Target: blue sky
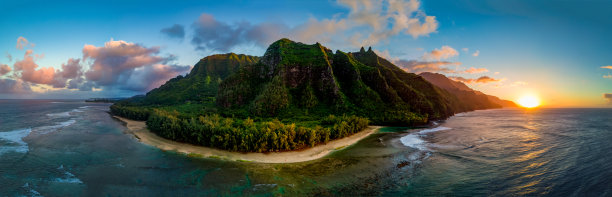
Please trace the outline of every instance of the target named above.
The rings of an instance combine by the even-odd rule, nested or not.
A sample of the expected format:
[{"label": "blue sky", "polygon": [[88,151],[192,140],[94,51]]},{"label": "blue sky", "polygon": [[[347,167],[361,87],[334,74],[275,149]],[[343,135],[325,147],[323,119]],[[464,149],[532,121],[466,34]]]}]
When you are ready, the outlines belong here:
[{"label": "blue sky", "polygon": [[[433,71],[454,77],[483,92],[512,100],[527,94],[537,95],[545,105],[556,107],[606,107],[610,103],[603,96],[612,92],[612,77],[605,78],[612,70],[604,67],[612,64],[612,37],[612,1],[398,1],[406,7],[396,13],[418,22],[409,24],[398,22],[387,14],[398,6],[389,6],[392,1],[324,1],[106,1],[62,2],[31,1],[0,2],[0,53],[0,64],[11,67],[11,71],[0,76],[0,98],[83,98],[103,96],[130,96],[143,93],[153,87],[142,83],[158,84],[175,74],[183,74],[201,58],[211,54],[231,52],[262,55],[270,41],[284,36],[305,43],[320,42],[333,50],[357,51],[360,45],[372,46],[380,55],[388,58],[409,72]],[[108,63],[109,58],[115,62],[117,57],[97,54],[106,51],[110,54],[116,45],[108,43],[122,44],[144,52],[120,56],[127,58],[147,57],[152,59],[128,68]],[[78,76],[72,79],[62,67],[71,58],[80,60],[76,68],[80,69]],[[183,27],[185,35],[180,38],[169,36],[159,31],[176,24]],[[39,70],[47,67],[55,69],[55,78],[47,80],[37,79]],[[16,62],[26,60],[26,50],[32,50],[31,56],[36,67],[15,67]],[[16,48],[18,37],[24,37],[30,44],[21,49]],[[118,76],[99,76],[98,72],[112,73]],[[90,55],[84,55],[85,45],[90,45]],[[239,35],[232,39],[222,37],[232,33]],[[393,32],[393,27],[401,27],[401,31]],[[200,38],[200,43],[193,42],[193,37]],[[476,80],[484,76],[493,80]],[[75,80],[71,90],[69,85],[71,80]],[[435,17],[433,21],[427,21],[427,17]]]}]

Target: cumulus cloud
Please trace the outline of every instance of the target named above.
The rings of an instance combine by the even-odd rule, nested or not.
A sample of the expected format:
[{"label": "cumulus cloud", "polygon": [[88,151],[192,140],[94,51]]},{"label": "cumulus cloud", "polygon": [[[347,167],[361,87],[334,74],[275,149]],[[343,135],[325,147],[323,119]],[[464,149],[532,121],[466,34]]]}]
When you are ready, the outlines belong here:
[{"label": "cumulus cloud", "polygon": [[434,60],[438,60],[447,59],[453,57],[460,55],[459,54],[455,49],[449,46],[443,46],[439,49],[435,49],[430,52],[423,55],[423,59]]},{"label": "cumulus cloud", "polygon": [[603,98],[607,100],[608,102],[608,104],[612,104],[612,93],[605,93],[604,95],[603,93]]},{"label": "cumulus cloud", "polygon": [[473,53],[472,56],[477,57],[479,56],[480,51],[479,50],[475,50],[477,51]]},{"label": "cumulus cloud", "polygon": [[184,26],[179,24],[174,24],[173,26],[161,29],[160,32],[171,38],[175,38],[182,39],[184,38],[185,34]]},{"label": "cumulus cloud", "polygon": [[[61,65],[61,69],[55,69],[52,67],[43,67],[39,66],[35,61],[41,57],[40,55],[34,55],[32,50],[26,50],[25,54],[23,59],[15,62],[13,66],[14,68],[14,77],[16,77],[24,82],[27,82],[37,84],[51,85],[55,88],[62,88],[66,87],[66,81],[72,79],[76,78],[82,75],[81,69],[82,67],[79,63],[79,59],[69,59],[67,63]],[[10,72],[10,66],[9,69]]]},{"label": "cumulus cloud", "polygon": [[0,79],[0,94],[5,94],[22,93],[26,93],[31,92],[31,88],[30,88],[29,84],[25,83],[22,81],[18,79],[17,80],[11,79]]},{"label": "cumulus cloud", "polygon": [[488,83],[499,82],[502,80],[500,79],[495,79],[488,76],[483,76],[478,78],[472,79],[460,77],[454,76],[448,77],[453,80],[458,81],[465,83],[484,83],[482,84]]},{"label": "cumulus cloud", "polygon": [[29,42],[26,38],[19,36],[21,37],[18,37],[17,41],[16,48],[20,50],[25,49],[23,48],[29,45],[27,44],[29,44],[31,48],[32,47],[36,46],[32,43],[29,43]]},{"label": "cumulus cloud", "polygon": [[13,66],[15,70],[15,74],[24,81],[41,84],[53,84],[55,75],[55,70],[51,67],[40,67],[36,64],[33,54],[32,56],[33,50],[26,50],[25,54],[23,59],[15,62]]},{"label": "cumulus cloud", "polygon": [[94,87],[104,86],[111,87],[115,87],[125,90],[139,91],[140,92],[147,91],[159,85],[169,79],[177,75],[189,71],[189,66],[184,66],[168,65],[168,63],[174,59],[174,56],[163,57],[158,55],[159,51],[159,47],[146,47],[141,45],[120,40],[116,41],[111,39],[111,41],[106,42],[104,46],[98,47],[91,45],[85,45],[83,49],[83,59],[92,63],[90,68],[84,73],[88,84],[82,84]]},{"label": "cumulus cloud", "polygon": [[4,75],[11,71],[12,70],[11,67],[5,64],[0,64],[0,76]]},{"label": "cumulus cloud", "polygon": [[239,45],[253,45],[265,47],[274,41],[284,37],[303,42],[332,42],[344,45],[360,46],[373,45],[402,33],[417,38],[421,36],[426,36],[437,31],[438,23],[434,16],[427,16],[420,8],[420,1],[416,0],[405,1],[401,0],[377,0],[373,1],[367,0],[339,0],[338,4],[349,9],[348,14],[337,14],[330,18],[319,19],[312,17],[302,24],[290,27],[286,24],[274,23],[266,23],[254,24],[247,22],[230,23],[219,21],[209,14],[203,13],[192,26],[194,33],[191,43],[199,50],[204,51],[208,50],[226,52]]},{"label": "cumulus cloud", "polygon": [[608,66],[603,66],[600,68],[611,69],[612,69],[612,66],[610,65],[606,65]]}]

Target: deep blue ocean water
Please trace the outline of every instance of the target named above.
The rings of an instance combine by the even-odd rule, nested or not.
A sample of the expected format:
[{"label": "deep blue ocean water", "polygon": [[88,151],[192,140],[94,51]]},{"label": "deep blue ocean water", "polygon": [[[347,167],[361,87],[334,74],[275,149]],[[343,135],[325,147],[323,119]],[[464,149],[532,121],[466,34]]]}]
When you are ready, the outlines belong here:
[{"label": "deep blue ocean water", "polygon": [[390,196],[612,196],[612,109],[506,109],[484,110],[462,113],[427,128],[386,128],[350,147],[340,150],[325,158],[313,161],[291,164],[264,164],[222,160],[215,158],[201,158],[159,150],[139,142],[132,136],[124,133],[125,127],[107,113],[109,104],[86,103],[78,100],[0,100],[0,196],[240,196],[247,195],[270,196],[274,195],[297,196],[361,196],[365,195]]}]

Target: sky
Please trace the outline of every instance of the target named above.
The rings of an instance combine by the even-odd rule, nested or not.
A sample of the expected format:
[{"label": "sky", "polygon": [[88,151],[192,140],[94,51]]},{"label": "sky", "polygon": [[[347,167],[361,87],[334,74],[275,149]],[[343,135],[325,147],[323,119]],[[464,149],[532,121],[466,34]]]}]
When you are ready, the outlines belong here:
[{"label": "sky", "polygon": [[261,56],[269,44],[283,37],[309,44],[318,42],[333,50],[358,51],[361,46],[371,47],[375,52],[408,72],[438,72],[482,92],[515,101],[526,95],[538,96],[545,107],[612,107],[612,16],[612,2],[603,0],[573,1],[562,0],[542,1],[517,0],[511,1],[480,0],[476,1],[454,0],[421,1],[415,0],[388,0],[252,1],[233,0],[225,1],[31,1],[0,1],[0,98],[17,99],[81,98],[102,97],[127,97],[145,93],[177,75],[186,74],[199,59],[214,54],[231,52]]}]

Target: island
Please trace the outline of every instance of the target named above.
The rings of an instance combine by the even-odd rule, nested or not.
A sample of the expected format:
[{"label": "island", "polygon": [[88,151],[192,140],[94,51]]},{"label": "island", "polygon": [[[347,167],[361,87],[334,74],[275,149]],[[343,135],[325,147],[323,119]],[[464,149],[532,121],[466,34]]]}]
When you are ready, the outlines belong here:
[{"label": "island", "polygon": [[[370,49],[347,53],[338,50],[334,52],[318,43],[309,45],[285,39],[281,39],[271,44],[262,57],[229,53],[208,56],[200,60],[186,76],[180,75],[144,95],[115,102],[110,108],[110,113],[126,123],[130,132],[141,138],[142,142],[167,150],[211,156],[220,156],[262,162],[295,162],[320,158],[332,150],[347,146],[373,133],[381,126],[406,126],[425,125],[432,121],[444,119],[458,113],[480,109],[501,108],[501,104],[487,95],[469,92],[482,99],[463,99],[467,91],[455,91],[435,85],[422,76],[406,72],[389,61],[379,56]],[[278,160],[273,157],[286,157],[295,154],[299,159]],[[262,154],[270,157],[262,159]]]}]

